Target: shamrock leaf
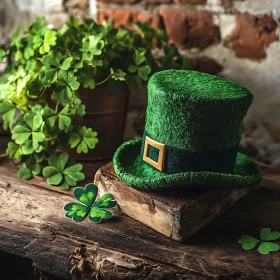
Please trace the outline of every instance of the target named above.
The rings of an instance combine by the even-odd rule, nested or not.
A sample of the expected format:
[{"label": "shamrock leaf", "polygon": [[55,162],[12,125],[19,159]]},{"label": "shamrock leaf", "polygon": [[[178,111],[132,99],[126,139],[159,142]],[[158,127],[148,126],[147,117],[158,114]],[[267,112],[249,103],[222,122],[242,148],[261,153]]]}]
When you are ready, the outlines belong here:
[{"label": "shamrock leaf", "polygon": [[280,246],[278,244],[271,242],[263,242],[259,245],[258,250],[261,254],[269,254],[271,252],[275,252],[279,250],[280,248]]},{"label": "shamrock leaf", "polygon": [[[85,53],[89,53],[93,55],[101,55],[103,49],[106,43],[97,36],[94,36],[92,35],[83,39],[83,43],[81,51]],[[91,60],[90,58],[89,60]]]},{"label": "shamrock leaf", "polygon": [[64,210],[66,211],[65,216],[66,217],[68,218],[72,218],[72,220],[77,222],[82,220],[87,216],[90,209],[90,208],[84,205],[83,205],[76,203],[69,203],[64,206]]},{"label": "shamrock leaf", "polygon": [[280,237],[280,233],[276,231],[274,231],[272,232],[270,228],[263,228],[260,233],[260,236],[261,240],[266,241],[272,241],[276,240]]},{"label": "shamrock leaf", "polygon": [[242,235],[242,236],[238,241],[241,245],[242,243],[242,248],[246,250],[250,250],[257,246],[260,242],[261,241],[251,236],[247,235]]},{"label": "shamrock leaf", "polygon": [[21,155],[20,146],[13,142],[9,142],[7,147],[6,152],[10,157],[16,159],[16,160],[20,160],[21,159]]},{"label": "shamrock leaf", "polygon": [[76,186],[77,182],[82,180],[86,177],[85,176],[81,171],[83,167],[82,164],[75,164],[69,157],[66,153],[63,153],[58,156],[53,155],[49,158],[48,162],[49,166],[45,167],[43,170],[43,176],[47,178],[47,182],[52,185],[57,185],[61,188],[63,189],[67,189],[71,186]]},{"label": "shamrock leaf", "polygon": [[39,53],[42,54],[48,53],[50,50],[50,46],[55,46],[57,37],[56,36],[56,31],[52,30],[47,30],[44,35],[44,38],[43,38],[39,35],[35,36],[33,40],[34,48],[39,48]]},{"label": "shamrock leaf", "polygon": [[68,218],[72,218],[73,221],[82,221],[89,213],[89,219],[95,223],[100,223],[103,218],[108,218],[112,217],[112,213],[106,209],[115,207],[117,204],[112,195],[108,193],[104,195],[94,204],[97,197],[98,191],[98,187],[94,184],[87,184],[85,188],[78,187],[74,189],[74,197],[83,204],[73,202],[65,205],[64,209],[66,212],[65,216]]},{"label": "shamrock leaf", "polygon": [[87,128],[84,126],[82,127],[80,127],[75,131],[70,134],[69,143],[71,148],[73,148],[77,147],[77,151],[79,154],[83,152],[83,153],[87,153],[88,152],[88,148],[93,149],[98,142],[98,139],[96,138],[97,134],[98,133],[94,131],[93,132],[91,128]]},{"label": "shamrock leaf", "polygon": [[71,124],[71,118],[67,115],[69,115],[68,110],[69,112],[69,107],[68,105],[64,107],[62,111],[58,114],[59,120],[59,128],[60,130],[64,130],[68,128]]},{"label": "shamrock leaf", "polygon": [[91,207],[96,199],[98,191],[98,189],[96,185],[92,184],[87,184],[85,188],[86,189],[84,189],[80,187],[75,188],[73,192],[74,192],[74,197],[79,201],[89,207]]},{"label": "shamrock leaf", "polygon": [[56,112],[52,109],[46,106],[44,109],[43,114],[43,119],[48,127],[51,128],[53,128],[54,127],[57,116]]},{"label": "shamrock leaf", "polygon": [[0,48],[0,63],[2,61],[7,54],[7,53],[4,49]]},{"label": "shamrock leaf", "polygon": [[19,177],[27,180],[31,178],[32,177],[32,173],[30,169],[27,167],[25,163],[23,163],[23,167],[17,172],[17,176]]},{"label": "shamrock leaf", "polygon": [[1,102],[0,105],[0,113],[2,116],[4,121],[13,122],[16,110],[15,104],[14,106],[13,104],[6,102]]},{"label": "shamrock leaf", "polygon": [[41,132],[41,127],[43,123],[43,120],[41,116],[35,113],[36,107],[37,106],[35,106],[32,113],[26,113],[24,116],[24,122],[16,125],[14,128],[14,132],[11,139],[15,140],[16,145],[17,144],[22,145],[22,153],[25,154],[31,154],[33,151],[40,152],[42,148],[40,145],[44,140],[45,136],[43,132]]},{"label": "shamrock leaf", "polygon": [[65,70],[65,71],[69,69],[71,65],[71,63],[73,59],[72,57],[62,57],[61,53],[57,53],[53,51],[50,51],[48,54],[43,57],[42,61],[44,65],[46,70],[44,74],[45,74],[46,78],[52,82],[54,82],[57,80],[59,71],[61,69]]},{"label": "shamrock leaf", "polygon": [[147,81],[150,73],[151,73],[151,67],[148,65],[143,65],[144,62],[146,62],[146,58],[143,53],[141,54],[137,54],[135,60],[135,64],[137,65],[130,65],[128,69],[129,73],[137,73],[139,77],[143,79],[145,81]]},{"label": "shamrock leaf", "polygon": [[260,233],[260,236],[261,240],[259,240],[251,236],[247,235],[242,235],[242,236],[238,241],[241,245],[242,243],[242,248],[246,250],[250,250],[254,248],[258,245],[258,251],[262,254],[268,254],[271,252],[275,252],[279,250],[280,246],[277,244],[273,242],[267,242],[277,240],[280,236],[279,232],[273,231],[272,233],[270,228],[263,228]]},{"label": "shamrock leaf", "polygon": [[34,173],[34,175],[39,175],[41,172],[41,167],[39,163],[37,163],[35,159],[31,158],[28,158],[23,165],[23,167],[17,172],[17,176],[24,179],[30,179]]},{"label": "shamrock leaf", "polygon": [[79,72],[80,76],[80,82],[83,84],[84,88],[89,88],[94,89],[95,87],[95,79],[94,79],[96,72],[96,68],[92,68],[86,67]]},{"label": "shamrock leaf", "polygon": [[78,89],[80,85],[81,84],[77,81],[77,77],[75,77],[73,72],[69,72],[62,69],[58,72],[58,89],[54,92],[54,96],[57,101],[62,105],[66,105],[70,102],[73,97],[73,91]]}]

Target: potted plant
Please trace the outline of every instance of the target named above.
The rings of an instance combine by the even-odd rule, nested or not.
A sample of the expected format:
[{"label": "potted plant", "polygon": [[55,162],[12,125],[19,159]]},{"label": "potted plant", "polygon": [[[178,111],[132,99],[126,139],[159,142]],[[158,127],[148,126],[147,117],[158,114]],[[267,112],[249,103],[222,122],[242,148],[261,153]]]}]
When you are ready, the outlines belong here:
[{"label": "potted plant", "polygon": [[[122,139],[128,91],[145,84],[151,74],[159,70],[171,68],[184,69],[190,67],[189,59],[181,56],[175,46],[168,44],[168,38],[162,30],[154,29],[147,23],[136,23],[132,26],[115,29],[112,22],[96,23],[92,20],[87,19],[80,23],[77,18],[71,17],[66,24],[57,29],[52,29],[45,26],[45,18],[38,18],[21,36],[19,29],[13,34],[13,38],[9,46],[0,48],[0,60],[6,62],[6,68],[0,83],[0,113],[4,119],[3,128],[11,130],[11,140],[8,145],[6,152],[9,157],[24,162],[17,175],[28,180],[34,175],[44,175],[49,183],[66,189],[83,179],[82,165],[75,162],[74,158],[81,154],[88,155],[90,151],[103,142],[109,147],[113,147],[110,156]],[[113,115],[112,119],[98,121],[98,115]],[[156,48],[162,55],[156,56],[151,53]],[[104,132],[101,138],[96,138],[99,130]],[[114,122],[114,117],[119,122]]]}]

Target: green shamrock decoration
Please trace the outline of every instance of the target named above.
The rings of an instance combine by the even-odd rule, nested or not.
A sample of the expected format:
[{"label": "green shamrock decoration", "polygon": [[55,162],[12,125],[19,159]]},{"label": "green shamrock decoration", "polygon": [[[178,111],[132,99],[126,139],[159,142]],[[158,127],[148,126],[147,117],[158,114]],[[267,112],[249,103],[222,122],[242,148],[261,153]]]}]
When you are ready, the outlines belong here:
[{"label": "green shamrock decoration", "polygon": [[238,243],[242,244],[242,248],[245,250],[250,250],[254,248],[259,244],[258,249],[259,253],[264,254],[268,254],[271,252],[277,252],[280,248],[280,247],[277,243],[271,242],[276,240],[280,237],[280,233],[276,231],[271,231],[271,229],[269,228],[263,228],[260,232],[260,240],[248,235],[242,235],[240,239],[239,238]]},{"label": "green shamrock decoration", "polygon": [[112,213],[106,209],[115,207],[117,204],[114,199],[113,195],[108,193],[103,195],[96,203],[94,203],[97,197],[98,191],[98,187],[94,184],[90,183],[85,186],[85,188],[76,187],[73,192],[75,197],[78,201],[82,203],[82,204],[74,202],[66,204],[64,207],[65,212],[65,217],[70,218],[74,221],[78,222],[84,220],[88,214],[90,220],[95,223],[100,223],[103,218],[112,218]]},{"label": "green shamrock decoration", "polygon": [[77,182],[83,180],[86,176],[81,172],[83,167],[82,164],[75,164],[71,158],[65,153],[63,153],[58,156],[53,155],[49,158],[48,162],[49,166],[44,167],[43,172],[44,177],[47,178],[48,185],[49,184],[58,186],[62,189],[69,189],[70,186],[76,186]]}]

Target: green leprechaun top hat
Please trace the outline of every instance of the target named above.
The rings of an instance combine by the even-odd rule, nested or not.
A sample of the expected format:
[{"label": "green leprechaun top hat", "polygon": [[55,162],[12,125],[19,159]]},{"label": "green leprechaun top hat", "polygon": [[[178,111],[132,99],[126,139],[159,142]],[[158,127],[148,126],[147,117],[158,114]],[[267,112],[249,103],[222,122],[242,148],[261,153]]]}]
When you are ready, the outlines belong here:
[{"label": "green leprechaun top hat", "polygon": [[142,139],[134,140],[125,143],[119,147],[114,156],[113,161],[115,172],[124,183],[131,186],[144,189],[156,189],[175,185],[198,186],[244,187],[256,184],[261,180],[261,171],[258,165],[246,156],[236,151],[242,136],[243,120],[252,101],[252,94],[245,88],[230,81],[215,76],[194,71],[178,70],[166,70],[154,74],[150,79],[148,85],[148,105],[146,113],[146,121],[144,134]]}]

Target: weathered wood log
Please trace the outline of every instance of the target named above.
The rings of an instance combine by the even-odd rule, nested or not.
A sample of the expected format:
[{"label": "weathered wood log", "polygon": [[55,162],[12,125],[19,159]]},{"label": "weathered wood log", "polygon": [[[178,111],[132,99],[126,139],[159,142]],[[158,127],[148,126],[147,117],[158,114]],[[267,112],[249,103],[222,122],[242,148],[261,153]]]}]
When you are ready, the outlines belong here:
[{"label": "weathered wood log", "polygon": [[199,188],[174,187],[165,189],[150,191],[141,190],[127,186],[118,178],[113,168],[112,163],[109,163],[97,171],[95,178],[95,184],[98,185],[101,194],[108,193],[113,194],[121,209],[121,211],[134,219],[141,222],[166,236],[178,241],[182,241],[210,222],[226,210],[231,207],[242,197],[243,197],[253,190],[253,187],[240,189],[226,188],[214,188],[216,187],[199,189]]},{"label": "weathered wood log", "polygon": [[[0,250],[19,255],[32,260],[34,266],[44,271],[57,275],[66,279],[92,279],[96,276],[100,279],[244,279],[279,279],[280,271],[279,253],[273,253],[265,256],[260,254],[255,250],[245,252],[237,242],[238,238],[243,234],[258,236],[261,227],[270,227],[274,230],[280,231],[280,222],[279,218],[280,208],[280,173],[278,169],[264,167],[264,178],[259,189],[244,198],[229,210],[192,236],[183,243],[176,242],[158,233],[146,226],[120,213],[116,210],[115,217],[100,224],[94,224],[88,220],[76,223],[64,217],[63,205],[73,200],[72,191],[66,192],[58,192],[58,188],[52,187],[44,188],[48,185],[42,181],[37,181],[41,186],[36,188],[36,178],[31,182],[18,179],[15,174],[17,168],[11,162],[1,160],[0,168]],[[87,182],[93,180],[93,167],[89,164],[86,169],[87,173]]]}]

